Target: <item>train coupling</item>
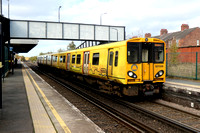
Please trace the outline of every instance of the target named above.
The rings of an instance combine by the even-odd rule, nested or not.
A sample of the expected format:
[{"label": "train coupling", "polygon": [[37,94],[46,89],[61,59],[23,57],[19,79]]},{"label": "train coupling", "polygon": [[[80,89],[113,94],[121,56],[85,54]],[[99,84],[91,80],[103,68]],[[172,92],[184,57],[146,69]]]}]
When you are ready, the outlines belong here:
[{"label": "train coupling", "polygon": [[154,86],[151,84],[145,84],[143,87],[143,91],[144,95],[149,96],[154,94]]}]

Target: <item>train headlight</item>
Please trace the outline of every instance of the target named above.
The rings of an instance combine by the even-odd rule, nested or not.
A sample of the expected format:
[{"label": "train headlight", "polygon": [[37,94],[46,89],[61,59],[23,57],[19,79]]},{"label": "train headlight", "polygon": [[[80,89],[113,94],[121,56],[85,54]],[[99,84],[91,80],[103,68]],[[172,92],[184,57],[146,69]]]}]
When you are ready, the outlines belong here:
[{"label": "train headlight", "polygon": [[137,78],[137,76],[134,72],[130,71],[127,72],[129,73],[127,73],[129,77],[136,78]]},{"label": "train headlight", "polygon": [[128,76],[132,77],[133,76],[133,72],[131,71],[129,71],[128,74]]},{"label": "train headlight", "polygon": [[159,71],[159,75],[162,76],[163,75],[163,71]]},{"label": "train headlight", "polygon": [[161,70],[154,76],[157,78],[163,75],[165,73],[163,72],[165,71]]}]

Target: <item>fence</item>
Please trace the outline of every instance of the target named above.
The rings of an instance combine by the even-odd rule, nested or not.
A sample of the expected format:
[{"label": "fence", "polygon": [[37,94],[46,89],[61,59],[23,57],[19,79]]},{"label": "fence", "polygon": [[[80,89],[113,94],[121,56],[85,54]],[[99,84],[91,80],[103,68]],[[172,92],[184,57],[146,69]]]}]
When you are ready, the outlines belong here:
[{"label": "fence", "polygon": [[176,53],[167,53],[166,58],[166,75],[169,76],[185,78],[196,79],[200,79],[200,52],[178,52]]}]

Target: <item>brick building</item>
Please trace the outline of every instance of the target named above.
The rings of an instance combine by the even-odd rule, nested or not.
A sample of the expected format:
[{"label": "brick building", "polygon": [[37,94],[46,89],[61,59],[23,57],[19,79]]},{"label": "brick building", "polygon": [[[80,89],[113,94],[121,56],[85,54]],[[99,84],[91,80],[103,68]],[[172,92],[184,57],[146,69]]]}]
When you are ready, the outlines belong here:
[{"label": "brick building", "polygon": [[[175,43],[176,44],[178,48],[178,52],[200,52],[200,28],[198,27],[193,28],[189,28],[189,25],[187,24],[182,24],[181,27],[181,31],[174,32],[169,34],[167,29],[161,29],[160,34],[159,36],[155,36],[153,37],[158,38],[164,40],[166,43],[167,49],[173,44]],[[151,33],[147,33],[146,32],[145,37],[149,37],[149,34]]]}]

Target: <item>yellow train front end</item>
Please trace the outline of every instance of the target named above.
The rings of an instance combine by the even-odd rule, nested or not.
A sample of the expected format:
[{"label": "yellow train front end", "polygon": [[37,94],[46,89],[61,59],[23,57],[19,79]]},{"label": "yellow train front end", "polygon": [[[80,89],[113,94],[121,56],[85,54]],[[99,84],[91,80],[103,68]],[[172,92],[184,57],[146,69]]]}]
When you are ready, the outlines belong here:
[{"label": "yellow train front end", "polygon": [[162,86],[165,81],[166,69],[166,65],[165,52],[166,54],[165,47],[166,47],[165,42],[159,39],[153,38],[135,38],[127,41],[127,46],[126,57],[127,63],[126,72],[127,70],[126,81],[127,87],[124,88],[123,91],[124,94],[129,96],[142,95],[151,95],[158,94],[161,92]]}]

